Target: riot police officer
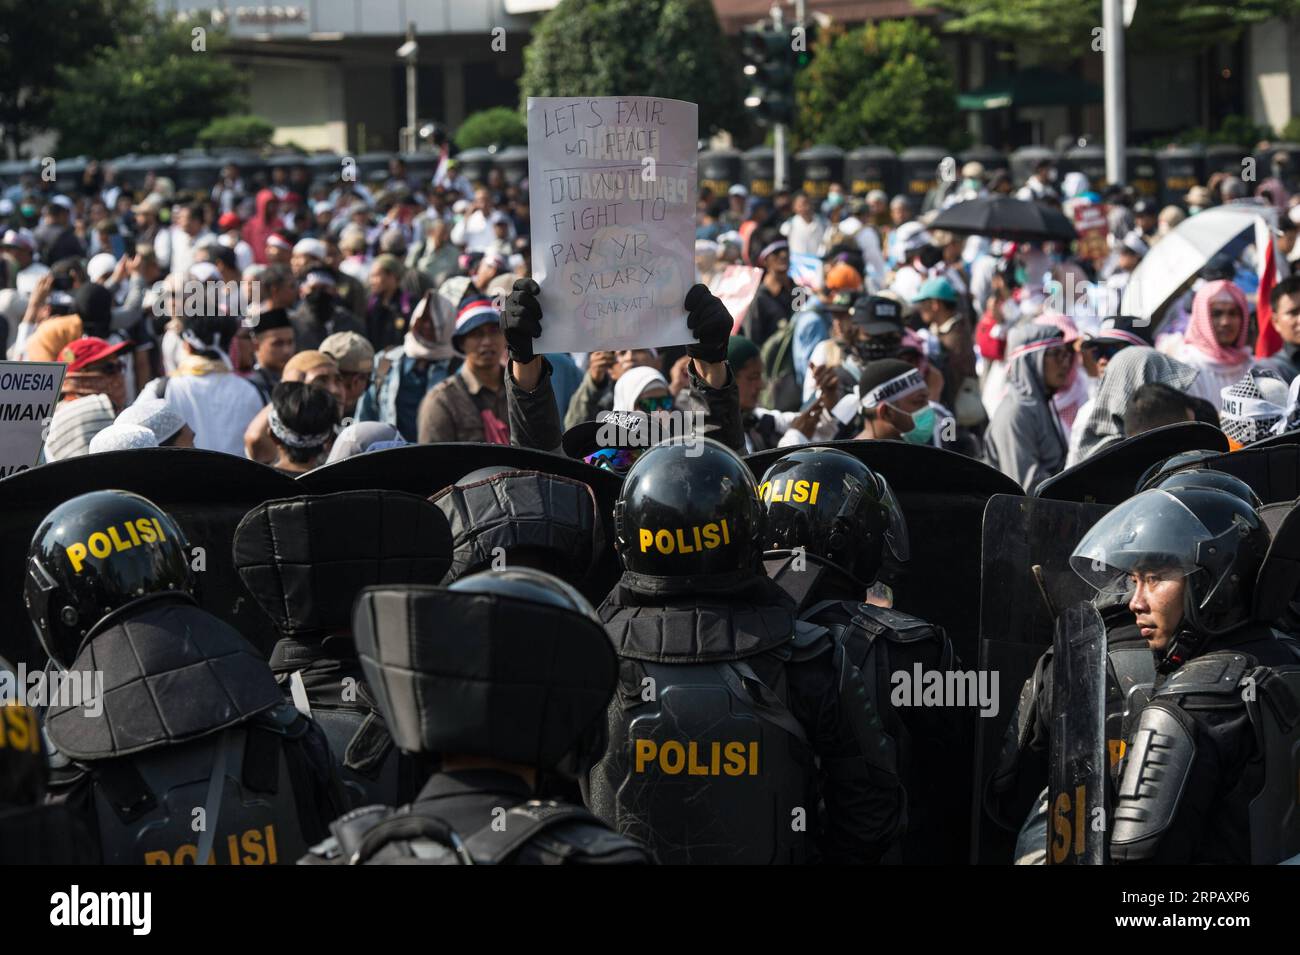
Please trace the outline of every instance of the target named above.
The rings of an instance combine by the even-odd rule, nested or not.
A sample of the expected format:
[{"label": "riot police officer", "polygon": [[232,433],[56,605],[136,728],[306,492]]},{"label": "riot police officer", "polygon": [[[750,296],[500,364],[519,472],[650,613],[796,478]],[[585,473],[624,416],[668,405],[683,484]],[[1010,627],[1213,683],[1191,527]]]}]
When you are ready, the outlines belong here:
[{"label": "riot police officer", "polygon": [[48,770],[37,713],[33,707],[21,701],[23,682],[10,664],[0,657],[0,864],[90,864],[98,861],[98,848],[89,837],[79,819],[69,814],[63,806],[42,805],[47,786]]},{"label": "riot police officer", "polygon": [[851,660],[825,628],[798,622],[795,602],[761,571],[764,517],[753,475],[732,451],[705,437],[680,437],[651,448],[630,469],[615,509],[616,543],[624,575],[598,610],[621,661],[619,687],[608,713],[609,744],[604,757],[590,773],[587,804],[612,826],[649,844],[665,863],[793,863],[822,857],[831,861],[878,861],[896,839],[903,823],[904,800],[892,749]]},{"label": "riot police officer", "polygon": [[1153,654],[1157,675],[1150,701],[1142,708],[1127,739],[1109,840],[1110,857],[1117,862],[1194,863],[1272,863],[1295,854],[1300,841],[1292,798],[1299,727],[1292,716],[1300,696],[1300,644],[1252,618],[1255,584],[1271,539],[1258,514],[1238,496],[1213,487],[1172,487],[1145,491],[1113,509],[1087,533],[1071,555],[1071,567],[1100,594],[1126,595],[1141,635]]},{"label": "riot police officer", "polygon": [[605,534],[593,488],[577,479],[528,469],[491,466],[474,470],[429,498],[446,516],[452,535],[452,562],[444,582],[450,582],[473,573],[505,566],[530,566],[550,572],[588,594],[594,581],[606,580],[601,595],[608,590],[607,563],[613,555],[607,551]]},{"label": "riot police officer", "polygon": [[37,528],[29,552],[24,600],[44,648],[69,686],[94,684],[90,694],[63,696],[46,710],[46,735],[59,756],[49,795],[83,819],[98,840],[105,863],[269,864],[292,859],[321,834],[343,804],[323,734],[284,702],[269,668],[243,636],[196,605],[187,541],[172,518],[145,498],[121,491],[98,491],[75,497],[51,511]]},{"label": "riot police officer", "polygon": [[617,660],[592,607],[577,591],[554,576],[528,567],[465,576],[450,586],[367,587],[357,601],[354,628],[362,664],[399,747],[406,752],[436,755],[440,766],[412,803],[396,809],[373,805],[351,812],[332,825],[333,835],[301,861],[306,864],[638,864],[654,861],[641,845],[608,829],[585,808],[548,797],[555,779],[581,776],[603,749],[603,716],[616,680]]},{"label": "riot police officer", "polygon": [[943,629],[892,608],[892,593],[886,581],[896,579],[909,557],[908,533],[903,512],[886,480],[845,450],[813,446],[779,458],[763,475],[758,490],[766,512],[765,563],[769,575],[796,601],[801,619],[828,628],[864,676],[863,688],[883,718],[894,746],[907,795],[908,831],[901,845],[903,862],[961,861],[969,852],[959,833],[964,808],[951,795],[962,791],[956,780],[970,751],[971,723],[953,707],[896,707],[885,697],[895,672],[912,673],[914,665],[926,672],[952,670],[960,665]]},{"label": "riot police officer", "polygon": [[374,583],[438,582],[450,564],[451,539],[446,520],[438,509],[417,495],[393,491],[366,490],[268,501],[254,508],[242,519],[233,536],[233,561],[247,590],[283,636],[273,649],[269,664],[285,697],[323,729],[353,807],[379,801],[392,805],[412,797],[428,770],[403,757],[395,747],[362,672],[351,634],[351,610],[359,589]]}]

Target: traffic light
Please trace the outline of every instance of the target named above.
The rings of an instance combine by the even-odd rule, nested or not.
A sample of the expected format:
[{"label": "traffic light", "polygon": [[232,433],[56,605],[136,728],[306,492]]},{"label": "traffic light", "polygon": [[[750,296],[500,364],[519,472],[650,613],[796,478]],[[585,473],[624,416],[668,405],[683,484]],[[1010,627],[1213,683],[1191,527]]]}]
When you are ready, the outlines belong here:
[{"label": "traffic light", "polygon": [[742,36],[743,70],[751,85],[744,101],[745,106],[754,111],[755,118],[761,125],[792,124],[794,117],[794,79],[795,57],[789,34],[764,24],[745,28]]}]

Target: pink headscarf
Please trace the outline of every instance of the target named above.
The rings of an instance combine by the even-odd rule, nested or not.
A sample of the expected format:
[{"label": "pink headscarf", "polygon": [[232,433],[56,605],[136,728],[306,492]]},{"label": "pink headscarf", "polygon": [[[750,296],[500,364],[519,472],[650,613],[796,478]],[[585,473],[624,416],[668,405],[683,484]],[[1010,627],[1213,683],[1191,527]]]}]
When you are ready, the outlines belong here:
[{"label": "pink headscarf", "polygon": [[[1078,373],[1079,363],[1077,359],[1072,365],[1064,386],[1053,395],[1052,401],[1066,429],[1070,429],[1079,410],[1089,397],[1086,383],[1080,382]],[[1049,312],[1041,315],[1034,319],[1035,324],[1058,328],[1065,334],[1063,344],[1071,345],[1081,337],[1074,322],[1064,314]]]},{"label": "pink headscarf", "polygon": [[[1214,280],[1206,283],[1196,294],[1193,301],[1191,317],[1184,338],[1185,344],[1218,363],[1231,366],[1240,364],[1250,359],[1250,352],[1246,347],[1249,313],[1245,294],[1230,280]],[[1218,344],[1210,316],[1210,305],[1213,300],[1224,296],[1229,297],[1239,307],[1242,317],[1240,332],[1234,347],[1226,347]]]}]

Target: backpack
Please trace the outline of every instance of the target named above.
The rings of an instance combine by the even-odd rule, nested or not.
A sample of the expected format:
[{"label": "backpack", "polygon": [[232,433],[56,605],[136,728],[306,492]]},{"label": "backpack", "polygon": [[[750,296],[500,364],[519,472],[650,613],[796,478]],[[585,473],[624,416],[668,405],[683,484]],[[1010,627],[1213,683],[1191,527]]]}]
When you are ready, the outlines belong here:
[{"label": "backpack", "polygon": [[776,332],[761,345],[760,354],[767,383],[760,398],[760,403],[763,407],[784,411],[797,410],[802,402],[802,389],[795,375],[793,355],[793,341],[795,321],[793,317],[783,320]]}]

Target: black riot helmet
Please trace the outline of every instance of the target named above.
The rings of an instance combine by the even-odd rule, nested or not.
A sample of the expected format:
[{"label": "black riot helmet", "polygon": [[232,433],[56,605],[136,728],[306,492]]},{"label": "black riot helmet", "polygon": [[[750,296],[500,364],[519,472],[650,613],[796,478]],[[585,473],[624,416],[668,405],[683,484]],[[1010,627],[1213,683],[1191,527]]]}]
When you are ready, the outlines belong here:
[{"label": "black riot helmet", "polygon": [[353,629],[363,670],[396,745],[405,752],[474,755],[525,765],[573,779],[581,778],[604,752],[606,708],[617,682],[618,664],[614,649],[591,604],[569,584],[534,568],[514,567],[467,576],[447,588],[418,585],[384,586],[364,588],[355,604]]},{"label": "black riot helmet", "polygon": [[1207,488],[1221,490],[1239,497],[1257,511],[1262,505],[1262,501],[1251,487],[1239,478],[1221,471],[1204,468],[1192,468],[1171,473],[1159,480],[1152,486],[1163,489],[1184,488]]},{"label": "black riot helmet", "polygon": [[1135,493],[1151,489],[1167,476],[1177,472],[1200,468],[1205,460],[1220,456],[1222,452],[1204,449],[1196,449],[1189,451],[1181,452],[1150,466],[1139,479]]},{"label": "black riot helmet", "polygon": [[797,450],[778,459],[763,476],[758,491],[767,513],[765,543],[771,550],[803,549],[804,553],[832,566],[863,588],[873,584],[887,563],[895,568],[909,559],[909,541],[903,512],[885,479],[852,455],[839,449],[819,447]]},{"label": "black riot helmet", "polygon": [[166,593],[192,595],[194,586],[184,534],[170,516],[146,498],[119,489],[87,493],[64,502],[46,516],[36,530],[29,549],[24,599],[44,649],[57,664],[65,668],[73,662],[88,632],[108,614],[143,597]]},{"label": "black riot helmet", "polygon": [[626,476],[615,510],[616,542],[628,585],[661,593],[688,593],[699,589],[712,590],[741,584],[756,574],[761,555],[763,515],[753,474],[735,453],[712,439],[685,435],[654,446],[638,459]]},{"label": "black riot helmet", "polygon": [[1084,537],[1069,559],[1073,570],[1102,594],[1122,594],[1132,590],[1131,575],[1145,573],[1186,580],[1183,618],[1157,666],[1166,672],[1197,655],[1208,640],[1250,622],[1255,581],[1270,544],[1270,534],[1256,511],[1240,497],[1218,488],[1178,487],[1167,489],[1153,489],[1132,497],[1109,512]]}]

